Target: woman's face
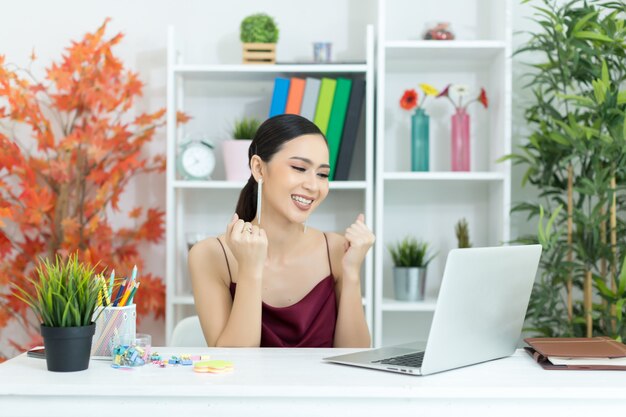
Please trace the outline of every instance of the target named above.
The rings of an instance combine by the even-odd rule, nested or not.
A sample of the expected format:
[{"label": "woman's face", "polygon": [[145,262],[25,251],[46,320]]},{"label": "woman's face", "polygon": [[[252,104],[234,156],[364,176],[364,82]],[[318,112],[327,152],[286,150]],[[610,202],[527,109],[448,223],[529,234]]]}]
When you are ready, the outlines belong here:
[{"label": "woman's face", "polygon": [[327,196],[329,188],[328,176],[330,171],[328,147],[323,137],[316,134],[306,134],[284,143],[281,150],[275,154],[267,165],[267,172],[263,180],[263,205],[268,204],[293,222],[303,223],[308,217]]}]

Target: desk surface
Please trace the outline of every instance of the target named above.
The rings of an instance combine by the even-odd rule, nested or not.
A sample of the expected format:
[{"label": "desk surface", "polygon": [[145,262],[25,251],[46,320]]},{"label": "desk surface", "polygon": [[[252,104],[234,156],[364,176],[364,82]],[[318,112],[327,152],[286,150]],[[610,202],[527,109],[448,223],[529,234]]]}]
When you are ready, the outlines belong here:
[{"label": "desk surface", "polygon": [[508,410],[507,415],[521,415],[538,407],[544,411],[552,406],[561,411],[566,407],[583,414],[593,410],[595,414],[606,406],[608,411],[626,403],[626,371],[546,371],[539,367],[522,350],[507,358],[428,376],[419,377],[358,368],[321,362],[321,357],[350,352],[355,349],[241,349],[155,348],[166,357],[172,354],[210,354],[211,358],[234,361],[235,371],[229,374],[197,374],[188,366],[169,366],[163,369],[151,364],[128,371],[110,368],[110,361],[92,361],[88,370],[74,373],[55,373],[47,371],[45,361],[21,355],[0,365],[0,402],[13,408],[0,407],[0,415],[4,415],[2,409],[13,411],[8,415],[84,415],[83,404],[91,410],[110,409],[111,404],[118,402],[129,412],[142,412],[150,417],[186,411],[188,415],[206,412],[208,407],[222,415],[237,415],[246,412],[255,415],[319,415],[325,409],[338,411],[343,408],[353,413],[358,409],[360,415],[378,415],[395,410],[463,410],[465,415],[471,415],[472,409],[482,416],[487,415],[484,407],[495,414]]}]

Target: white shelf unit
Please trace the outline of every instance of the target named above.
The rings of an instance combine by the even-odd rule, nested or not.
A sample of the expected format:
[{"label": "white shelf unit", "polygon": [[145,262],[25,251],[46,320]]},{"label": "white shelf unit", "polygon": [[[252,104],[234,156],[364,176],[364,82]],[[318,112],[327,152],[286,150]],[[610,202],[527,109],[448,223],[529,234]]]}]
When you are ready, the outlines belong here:
[{"label": "white shelf unit", "polygon": [[[168,35],[168,62],[167,107],[168,112],[167,147],[166,279],[166,343],[169,343],[175,324],[186,316],[196,314],[187,267],[187,246],[186,237],[187,233],[199,233],[213,236],[222,233],[234,211],[238,196],[245,182],[226,181],[222,161],[221,142],[229,137],[229,129],[237,117],[253,116],[263,120],[267,118],[275,77],[348,77],[364,79],[366,83],[366,97],[348,181],[331,181],[328,198],[309,219],[308,225],[324,231],[335,231],[341,234],[354,221],[359,213],[364,213],[368,227],[374,230],[374,39],[374,29],[370,24],[365,35],[366,56],[363,64],[339,64],[301,65],[297,64],[257,65],[185,65],[180,52],[186,46],[175,37],[174,28],[170,27]],[[215,144],[216,166],[210,181],[185,181],[176,172],[177,145],[188,133],[203,132]],[[373,253],[369,253],[362,269],[362,300],[369,328],[373,333]],[[188,124],[176,127],[176,111],[184,111],[194,117]]]},{"label": "white shelf unit", "polygon": [[[378,0],[376,144],[376,189],[375,298],[374,302],[375,346],[408,342],[427,339],[448,251],[458,246],[453,227],[463,216],[468,220],[471,242],[476,247],[502,244],[510,239],[509,223],[511,171],[510,162],[496,163],[497,159],[511,151],[511,0],[472,0],[461,2],[453,0]],[[429,98],[425,106],[430,117],[430,172],[410,172],[410,116],[398,104],[405,89],[415,88],[422,97],[418,83],[430,83],[440,90],[450,83],[465,84],[476,89],[485,86],[490,102],[487,111],[477,103],[468,109],[471,120],[471,172],[450,172],[450,120],[453,110],[448,101]],[[393,290],[393,263],[387,247],[408,235],[427,240],[437,255],[428,268],[425,300],[420,302],[395,301]],[[457,40],[449,41],[426,41],[420,39],[427,23],[443,21],[449,21]]]}]

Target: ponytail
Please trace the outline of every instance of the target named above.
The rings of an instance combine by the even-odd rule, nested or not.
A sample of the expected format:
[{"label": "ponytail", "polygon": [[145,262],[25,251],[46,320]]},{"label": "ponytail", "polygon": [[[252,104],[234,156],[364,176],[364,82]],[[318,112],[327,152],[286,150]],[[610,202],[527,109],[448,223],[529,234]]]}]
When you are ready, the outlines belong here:
[{"label": "ponytail", "polygon": [[239,218],[247,222],[251,222],[256,215],[257,203],[257,183],[253,176],[251,175],[246,184],[241,191],[236,208],[236,212]]}]

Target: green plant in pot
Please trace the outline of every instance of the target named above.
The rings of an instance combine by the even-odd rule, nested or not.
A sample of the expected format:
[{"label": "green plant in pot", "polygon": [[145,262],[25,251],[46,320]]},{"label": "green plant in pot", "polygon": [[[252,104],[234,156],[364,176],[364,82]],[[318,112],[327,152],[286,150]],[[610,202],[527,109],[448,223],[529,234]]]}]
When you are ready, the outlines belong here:
[{"label": "green plant in pot", "polygon": [[240,39],[243,44],[243,59],[244,63],[259,64],[267,63],[271,64],[275,63],[275,44],[277,43],[279,35],[279,30],[276,23],[273,18],[264,13],[257,13],[245,17],[241,23],[240,28]]},{"label": "green plant in pot", "polygon": [[427,270],[427,266],[431,262],[435,255],[430,255],[429,244],[407,236],[402,240],[393,245],[388,246],[394,265],[394,292],[396,300],[407,301],[418,301],[424,299]]},{"label": "green plant in pot", "polygon": [[29,280],[31,288],[14,285],[15,295],[27,304],[33,311],[41,324],[41,331],[45,347],[48,371],[65,372],[79,371],[88,369],[92,340],[95,330],[95,320],[94,313],[98,304],[98,297],[103,288],[103,280],[96,278],[95,268],[80,262],[76,256],[72,255],[64,261],[58,255],[53,263],[47,259],[42,259],[36,269],[36,278]]},{"label": "green plant in pot", "polygon": [[222,143],[222,147],[226,179],[230,181],[244,181],[248,179],[250,175],[250,170],[248,164],[248,150],[255,134],[261,123],[259,120],[253,117],[244,117],[235,121],[232,131],[232,140],[227,140]]},{"label": "green plant in pot", "polygon": [[[566,2],[543,0],[535,8],[534,20],[538,23],[537,28],[517,53],[532,52],[532,61],[525,75],[533,95],[525,111],[526,124],[530,131],[526,142],[514,153],[505,157],[526,168],[521,185],[528,183],[538,189],[538,198],[534,201],[516,203],[512,210],[540,220],[538,234],[518,238],[521,243],[542,243],[541,276],[534,288],[527,315],[527,331],[543,336],[574,337],[605,335],[620,339],[626,336],[626,329],[619,325],[625,307],[620,289],[619,262],[626,250],[626,225],[622,214],[626,205],[626,83],[626,15],[623,2],[574,0]],[[548,219],[546,227],[542,226],[544,218]]]}]

